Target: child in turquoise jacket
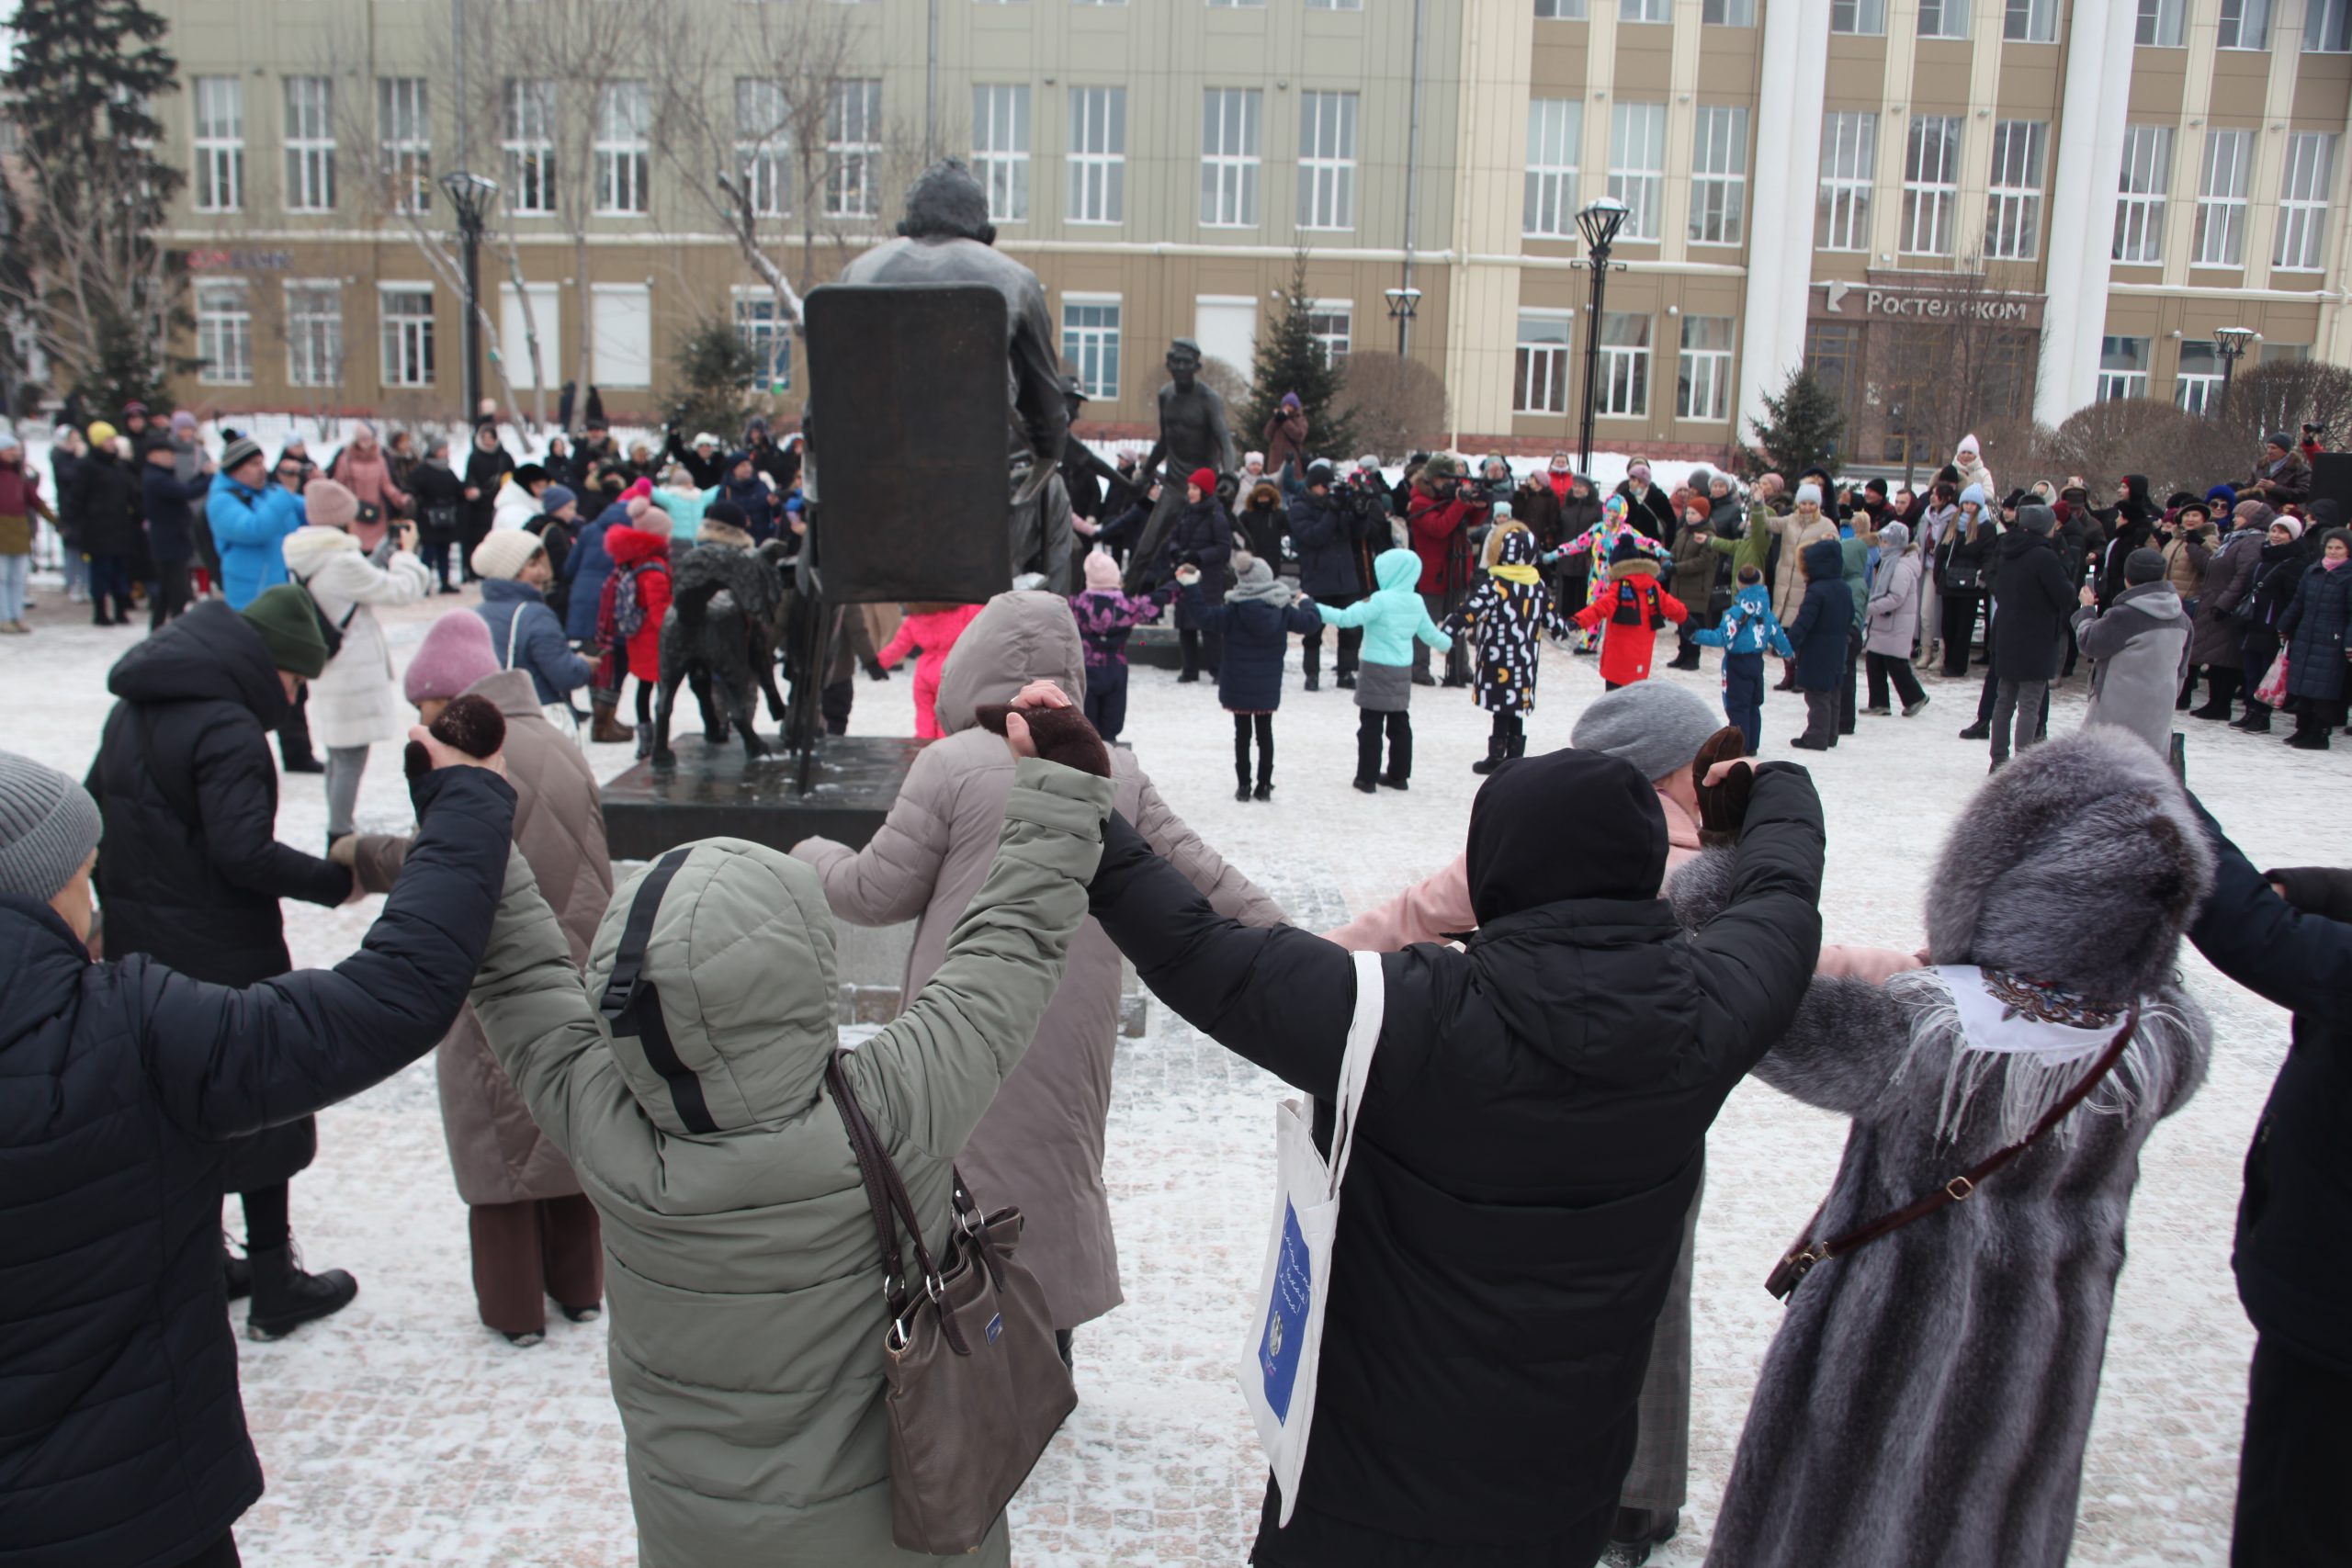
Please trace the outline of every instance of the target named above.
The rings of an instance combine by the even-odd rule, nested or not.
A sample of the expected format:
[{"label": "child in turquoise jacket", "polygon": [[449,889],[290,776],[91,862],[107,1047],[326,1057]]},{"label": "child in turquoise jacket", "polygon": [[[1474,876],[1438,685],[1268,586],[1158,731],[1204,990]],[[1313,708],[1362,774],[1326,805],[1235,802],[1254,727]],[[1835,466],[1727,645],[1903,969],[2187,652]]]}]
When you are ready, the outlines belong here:
[{"label": "child in turquoise jacket", "polygon": [[1783,660],[1794,659],[1793,649],[1771,608],[1770,595],[1756,565],[1746,565],[1738,570],[1739,590],[1718,628],[1699,630],[1693,637],[1697,644],[1725,649],[1723,669],[1723,701],[1727,718],[1743,731],[1748,755],[1756,755],[1760,749],[1761,706],[1764,692],[1764,654],[1769,650]]},{"label": "child in turquoise jacket", "polygon": [[[1363,628],[1363,636],[1355,699],[1360,711],[1356,790],[1372,795],[1381,784],[1400,790],[1408,788],[1413,750],[1408,707],[1414,639],[1418,638],[1440,653],[1450,649],[1453,639],[1430,618],[1416,588],[1421,570],[1419,557],[1411,549],[1393,548],[1377,555],[1373,563],[1375,592],[1342,608],[1317,602],[1316,608],[1325,624],[1342,628]],[[1388,771],[1381,772],[1384,727],[1387,744]]]}]

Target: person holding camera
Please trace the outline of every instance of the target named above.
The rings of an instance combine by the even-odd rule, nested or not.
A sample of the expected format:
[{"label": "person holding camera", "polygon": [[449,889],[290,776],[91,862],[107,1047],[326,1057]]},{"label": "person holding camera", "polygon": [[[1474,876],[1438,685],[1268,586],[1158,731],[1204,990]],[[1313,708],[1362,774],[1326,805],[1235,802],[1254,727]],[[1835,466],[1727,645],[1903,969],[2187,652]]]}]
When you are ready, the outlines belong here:
[{"label": "person holding camera", "polygon": [[[1367,543],[1374,538],[1386,547],[1385,501],[1357,486],[1335,488],[1331,466],[1320,460],[1306,468],[1305,491],[1292,499],[1288,524],[1300,565],[1300,591],[1315,602],[1342,608],[1360,600],[1371,577]],[[1340,689],[1355,689],[1363,632],[1360,626],[1339,629],[1334,680]],[[1322,634],[1319,626],[1302,639],[1305,691],[1318,691]]]},{"label": "person holding camera", "polygon": [[[1442,454],[1430,457],[1414,479],[1407,515],[1412,547],[1423,564],[1418,586],[1430,622],[1443,622],[1466,594],[1469,587],[1468,529],[1487,521],[1491,508],[1483,486],[1468,480],[1457,460]],[[1465,659],[1458,645],[1449,653],[1443,685],[1461,686],[1469,683]],[[1430,671],[1430,644],[1416,644],[1412,680],[1415,684],[1437,685]]]}]

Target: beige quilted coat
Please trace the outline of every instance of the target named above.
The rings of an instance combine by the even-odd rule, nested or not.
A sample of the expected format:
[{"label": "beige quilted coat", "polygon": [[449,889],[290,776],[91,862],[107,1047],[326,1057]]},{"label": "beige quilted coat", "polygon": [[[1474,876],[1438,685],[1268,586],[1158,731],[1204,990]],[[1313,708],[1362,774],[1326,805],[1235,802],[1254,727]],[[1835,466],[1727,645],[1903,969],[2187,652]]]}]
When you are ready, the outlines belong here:
[{"label": "beige quilted coat", "polygon": [[[1084,695],[1083,649],[1066,600],[1036,592],[998,594],[963,633],[944,667],[935,709],[944,735],[919,755],[884,826],[863,851],[812,838],[792,852],[819,871],[832,914],[853,924],[876,926],[918,919],[903,994],[913,998],[941,963],[952,931],[990,868],[1014,770],[1004,741],[975,725],[977,706],[1010,699],[1033,679],[1051,679],[1076,701]],[[1011,1075],[963,1151],[959,1168],[984,1206],[1018,1205],[1025,1216],[1021,1255],[1042,1284],[1057,1328],[1071,1328],[1109,1312],[1123,1300],[1102,1167],[1105,1126],[1111,1095],[1122,966],[1117,949],[1090,917],[1070,945],[1067,972],[1026,1056]],[[1261,927],[1283,923],[1283,910],[1200,840],[1170,811],[1127,750],[1112,748],[1115,807],[1224,914]]]}]

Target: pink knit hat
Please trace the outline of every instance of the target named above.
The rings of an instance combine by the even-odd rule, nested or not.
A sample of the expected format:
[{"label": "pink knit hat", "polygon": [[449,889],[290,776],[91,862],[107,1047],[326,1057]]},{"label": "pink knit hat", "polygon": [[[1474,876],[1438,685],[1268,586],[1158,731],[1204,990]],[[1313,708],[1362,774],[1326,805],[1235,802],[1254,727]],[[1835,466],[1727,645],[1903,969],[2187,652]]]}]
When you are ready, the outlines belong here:
[{"label": "pink knit hat", "polygon": [[1084,558],[1084,572],[1086,587],[1091,591],[1114,592],[1118,591],[1121,581],[1121,573],[1115,559],[1106,551],[1097,548]]},{"label": "pink knit hat", "polygon": [[499,671],[486,620],[470,610],[458,610],[442,616],[430,626],[404,676],[404,695],[413,705],[428,699],[458,697],[475,682]]},{"label": "pink knit hat", "polygon": [[312,479],[304,489],[302,496],[306,522],[312,525],[348,530],[358,515],[359,503],[354,492],[338,481],[322,477]]},{"label": "pink knit hat", "polygon": [[653,488],[650,479],[639,477],[622,491],[620,499],[626,502],[650,497]]}]

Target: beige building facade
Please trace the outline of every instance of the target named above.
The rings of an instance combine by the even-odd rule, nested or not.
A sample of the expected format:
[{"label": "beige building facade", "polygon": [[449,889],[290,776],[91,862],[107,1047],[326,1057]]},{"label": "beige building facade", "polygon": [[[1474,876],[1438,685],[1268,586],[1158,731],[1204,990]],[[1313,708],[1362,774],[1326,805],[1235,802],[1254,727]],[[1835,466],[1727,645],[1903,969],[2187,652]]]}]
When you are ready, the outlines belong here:
[{"label": "beige building facade", "polygon": [[[1443,374],[1457,445],[1538,451],[1566,444],[1583,412],[1585,355],[1598,342],[1598,444],[1696,457],[1722,451],[1798,365],[1813,365],[1849,408],[1857,460],[1886,458],[1932,403],[1933,329],[1950,322],[2006,412],[2052,421],[2101,396],[2156,396],[2200,407],[2221,378],[2214,330],[2243,325],[2262,334],[2251,357],[2352,358],[2343,234],[2352,163],[2352,0],[1267,0],[1263,5],[1032,0],[677,0],[645,11],[665,36],[721,39],[689,74],[665,42],[596,61],[581,47],[526,50],[481,18],[537,18],[542,29],[640,0],[481,0],[463,28],[436,0],[168,0],[184,89],[164,113],[190,174],[167,243],[188,258],[192,404],[220,409],[348,409],[448,417],[458,406],[460,313],[443,199],[403,214],[398,191],[463,164],[503,186],[483,264],[500,367],[526,409],[565,381],[594,381],[616,418],[656,413],[686,333],[724,315],[769,357],[763,395],[788,418],[807,382],[771,296],[718,215],[700,164],[725,161],[759,197],[761,249],[795,282],[820,281],[893,223],[905,183],[929,149],[969,157],[990,189],[1001,246],[1038,270],[1097,427],[1141,433],[1169,339],[1182,334],[1243,369],[1300,253],[1330,352],[1396,349],[1395,293],[1418,290],[1408,351]],[[761,18],[811,11],[838,34],[842,68],[822,118],[822,156],[761,132]],[[1602,195],[1629,209],[1598,321],[1576,214]],[[734,125],[738,142],[705,159],[694,129]]]}]

